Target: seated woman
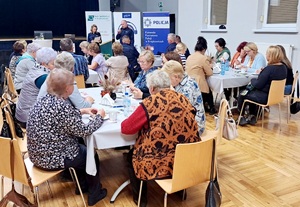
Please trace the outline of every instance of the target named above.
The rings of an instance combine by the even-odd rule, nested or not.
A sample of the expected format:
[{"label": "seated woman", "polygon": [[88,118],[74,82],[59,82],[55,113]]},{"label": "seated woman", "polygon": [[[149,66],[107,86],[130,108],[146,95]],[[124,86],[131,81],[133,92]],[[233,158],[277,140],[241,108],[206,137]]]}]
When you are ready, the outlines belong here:
[{"label": "seated woman", "polygon": [[[47,170],[52,170],[67,169],[70,167],[74,167],[78,176],[79,182],[83,192],[88,192],[88,205],[94,205],[106,196],[107,190],[101,186],[99,174],[99,169],[95,175],[90,175],[86,174],[86,146],[79,144],[78,138],[88,136],[101,127],[105,113],[102,109],[100,110],[89,108],[79,110],[73,107],[66,99],[73,93],[74,85],[74,77],[73,73],[64,69],[55,69],[51,71],[47,80],[47,95],[35,103],[30,113],[27,125],[28,149],[29,158],[35,166]],[[90,114],[92,118],[87,125],[82,120],[81,114]],[[96,153],[96,162],[99,166],[99,160]],[[74,193],[79,194],[78,188]]]},{"label": "seated woman", "polygon": [[241,68],[246,70],[247,72],[252,73],[256,72],[259,73],[261,69],[262,69],[266,66],[266,62],[265,58],[262,54],[258,52],[258,49],[256,44],[252,42],[248,42],[244,48],[245,51],[247,55],[244,62],[241,67]]},{"label": "seated woman", "polygon": [[281,50],[283,54],[283,58],[282,63],[286,66],[287,70],[287,77],[286,81],[284,94],[287,95],[291,94],[292,90],[293,80],[294,82],[294,77],[293,72],[292,65],[289,59],[287,58],[285,49],[284,48],[282,45],[277,45]]},{"label": "seated woman", "polygon": [[89,43],[88,41],[82,41],[79,45],[79,46],[81,50],[84,55],[84,56],[88,62],[88,64],[91,64],[92,58],[93,58],[89,53],[88,49]]},{"label": "seated woman", "polygon": [[16,41],[13,45],[13,53],[11,55],[9,63],[9,68],[11,72],[11,73],[13,80],[15,76],[17,63],[18,63],[21,56],[26,52],[27,42],[24,40],[19,40],[21,41]]},{"label": "seated woman", "polygon": [[[175,148],[177,144],[182,143],[200,142],[197,123],[195,119],[195,110],[187,98],[182,94],[178,93],[170,88],[171,85],[169,75],[161,70],[157,70],[147,75],[147,83],[151,96],[143,100],[143,101],[133,113],[132,115],[122,122],[121,127],[122,134],[134,134],[140,132],[133,149],[128,153],[128,165],[129,175],[131,183],[133,195],[133,199],[137,204],[140,180],[146,181],[156,179],[168,178],[172,176]],[[142,207],[146,206],[147,202],[147,186],[144,182],[141,200]]]},{"label": "seated woman", "polygon": [[154,60],[155,62],[155,57],[152,51],[148,50],[145,50],[141,52],[139,58],[139,63],[142,70],[136,79],[133,84],[131,84],[130,88],[135,98],[141,98],[143,99],[149,96],[150,96],[149,88],[147,87],[146,82],[146,76],[151,73],[158,68],[154,66],[153,67]]},{"label": "seated woman", "polygon": [[200,36],[199,35],[195,48],[195,52],[188,57],[186,63],[186,73],[192,78],[194,78],[200,88],[200,90],[202,94],[204,105],[206,102],[209,106],[205,109],[212,115],[216,112],[214,105],[213,97],[212,92],[209,87],[206,79],[210,76],[213,75],[213,71],[211,66],[210,64],[210,60],[205,56],[205,52],[207,49],[207,43],[206,39]]},{"label": "seated woman", "polygon": [[[76,108],[79,109],[86,108],[90,108],[93,103],[94,103],[94,99],[90,96],[86,96],[85,98],[82,97],[79,91],[75,80],[74,85],[75,83],[73,93],[69,96],[67,100]],[[62,53],[58,54],[54,62],[54,67],[57,68],[65,69],[69,71],[73,72],[74,68],[75,61],[71,53],[63,51]],[[46,95],[47,95],[47,81],[45,81],[41,87],[38,95],[37,100],[38,100]]]},{"label": "seated woman", "polygon": [[90,43],[88,47],[89,53],[93,57],[91,65],[88,65],[88,68],[96,71],[99,75],[99,76],[104,77],[105,74],[107,74],[107,68],[105,64],[105,59],[102,54],[100,50],[100,48],[97,43]]},{"label": "seated woman", "polygon": [[[252,79],[250,83],[252,90],[248,89],[244,94],[242,92],[238,98],[238,106],[239,110],[241,110],[244,100],[247,99],[263,104],[267,104],[270,87],[273,80],[281,80],[286,79],[287,75],[287,70],[286,66],[282,62],[283,58],[283,54],[279,46],[270,46],[267,50],[266,54],[268,65],[262,70],[257,78]],[[248,102],[249,106],[249,112],[245,113],[245,111],[242,112],[242,117],[240,117],[240,125],[243,126],[249,123],[254,126],[256,123],[257,106],[254,104],[249,104]]]},{"label": "seated woman", "polygon": [[129,65],[127,57],[123,55],[123,46],[118,42],[114,42],[112,45],[112,49],[114,56],[113,56],[108,59],[107,59],[105,63],[108,68],[108,76],[116,80],[120,80],[120,81],[124,80],[126,75],[127,75],[128,70],[127,69],[128,65]]},{"label": "seated woman", "polygon": [[91,25],[90,33],[88,33],[88,42],[90,43],[94,42],[98,44],[98,47],[102,42],[102,40],[100,32],[97,31],[98,29],[97,25],[93,24],[94,25]]},{"label": "seated woman", "polygon": [[245,41],[243,42],[241,42],[238,46],[236,50],[238,51],[236,52],[231,60],[230,67],[235,68],[240,68],[242,63],[244,62],[246,55],[245,51],[244,50],[244,46],[248,43]]},{"label": "seated woman", "polygon": [[181,60],[184,71],[185,70],[186,60],[185,51],[186,53],[187,47],[184,43],[179,42],[181,43],[177,43],[175,51],[180,55]]},{"label": "seated woman", "polygon": [[172,51],[168,52],[162,55],[162,67],[164,64],[165,63],[170,60],[174,60],[178,62],[183,65],[182,62],[181,56],[175,51]]},{"label": "seated woman", "polygon": [[36,101],[40,89],[46,79],[48,74],[50,70],[54,69],[54,61],[58,53],[51,48],[43,47],[37,51],[36,58],[36,63],[34,67],[29,70],[23,82],[21,91],[16,106],[16,118],[20,123],[25,129],[29,111]]},{"label": "seated woman", "polygon": [[187,75],[184,73],[183,66],[178,62],[173,60],[169,60],[171,61],[167,61],[163,66],[161,70],[167,72],[170,78],[172,87],[174,87],[175,91],[184,95],[188,98],[191,104],[195,107],[196,111],[196,117],[195,117],[198,124],[199,135],[201,136],[205,129],[205,122],[206,120],[202,96],[201,92],[197,83]]},{"label": "seated woman", "polygon": [[217,51],[215,57],[215,59],[214,57],[216,63],[227,61],[230,61],[231,59],[231,55],[229,50],[226,46],[225,48],[226,42],[223,38],[218,38],[220,39],[215,40],[215,47]]}]

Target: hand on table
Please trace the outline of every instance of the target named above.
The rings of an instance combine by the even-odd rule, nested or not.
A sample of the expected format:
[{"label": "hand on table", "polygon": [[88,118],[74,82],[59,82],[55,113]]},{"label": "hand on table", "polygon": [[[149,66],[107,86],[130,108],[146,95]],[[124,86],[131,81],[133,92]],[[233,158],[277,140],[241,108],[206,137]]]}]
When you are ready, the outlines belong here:
[{"label": "hand on table", "polygon": [[143,94],[143,93],[140,89],[135,87],[131,87],[131,91],[132,93],[134,98],[139,98],[137,99],[142,98]]},{"label": "hand on table", "polygon": [[94,103],[94,99],[90,96],[87,96],[83,99],[86,99],[84,100],[92,104]]}]

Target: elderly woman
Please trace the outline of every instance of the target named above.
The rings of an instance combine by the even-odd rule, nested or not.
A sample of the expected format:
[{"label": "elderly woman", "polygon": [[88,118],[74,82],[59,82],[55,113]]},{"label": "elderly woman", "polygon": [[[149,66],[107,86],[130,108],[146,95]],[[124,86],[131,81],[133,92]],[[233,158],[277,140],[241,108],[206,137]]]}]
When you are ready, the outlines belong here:
[{"label": "elderly woman", "polygon": [[234,54],[234,55],[231,61],[230,66],[233,68],[240,68],[242,63],[244,62],[246,56],[246,52],[244,50],[244,46],[248,43],[245,41],[243,42],[241,42],[238,46],[236,50],[238,51]]},{"label": "elderly woman", "polygon": [[[35,166],[47,170],[51,170],[68,169],[70,166],[75,168],[78,176],[80,185],[83,192],[88,192],[88,205],[95,205],[97,202],[105,197],[107,193],[106,189],[102,188],[98,171],[95,176],[86,174],[86,146],[78,143],[78,137],[84,137],[88,136],[102,126],[105,111],[89,108],[79,110],[73,107],[66,99],[73,93],[74,87],[74,77],[73,73],[64,69],[55,69],[51,71],[47,80],[47,90],[48,94],[34,104],[30,112],[27,125],[28,151],[29,157]],[[92,118],[88,124],[83,123],[81,114],[90,114]],[[95,155],[97,166],[99,161],[98,157]],[[79,190],[77,188],[74,193],[79,194]]]},{"label": "elderly woman", "polygon": [[169,51],[171,52],[167,52],[167,53],[162,55],[162,67],[164,64],[165,63],[170,60],[174,60],[180,63],[181,64],[182,64],[182,60],[180,56],[177,52],[173,51]]},{"label": "elderly woman", "polygon": [[186,73],[191,77],[195,79],[199,86],[202,94],[204,104],[207,103],[209,107],[205,110],[209,111],[209,114],[213,114],[216,112],[215,109],[213,100],[213,96],[211,91],[206,80],[206,78],[214,74],[211,68],[210,61],[205,55],[205,51],[207,50],[207,43],[206,39],[200,36],[199,35],[195,48],[195,53],[191,54],[187,59],[186,64]]},{"label": "elderly woman", "polygon": [[206,122],[205,114],[202,97],[201,92],[199,88],[197,83],[187,75],[185,74],[182,66],[179,62],[172,60],[170,60],[163,65],[162,70],[163,71],[167,72],[170,78],[172,87],[174,87],[175,91],[184,95],[188,98],[191,104],[195,107],[196,111],[196,117],[195,117],[198,124],[199,135],[201,136],[205,129],[205,120]]},{"label": "elderly woman", "polygon": [[184,71],[185,69],[186,62],[186,58],[185,54],[187,49],[187,47],[184,43],[180,42],[181,43],[177,43],[175,51],[180,55],[181,60],[183,67]]},{"label": "elderly woman", "polygon": [[[247,87],[247,89],[241,93],[238,99],[238,107],[240,111],[244,100],[247,99],[263,104],[266,104],[268,100],[268,96],[272,80],[282,80],[287,78],[287,70],[286,66],[282,62],[283,58],[283,54],[279,46],[270,46],[266,53],[268,64],[259,74],[258,78],[252,79],[250,83],[252,87]],[[243,126],[247,124],[255,125],[256,123],[257,106],[253,104],[249,104],[249,112],[247,113],[242,112],[243,117],[240,117],[240,125]]]},{"label": "elderly woman", "polygon": [[230,61],[231,59],[231,55],[229,50],[226,46],[226,41],[222,38],[218,38],[220,39],[215,40],[215,47],[217,51],[215,57],[215,61],[216,63],[226,61]]},{"label": "elderly woman", "polygon": [[27,42],[25,41],[16,41],[13,45],[13,53],[11,55],[9,63],[9,68],[11,72],[12,78],[16,77],[15,76],[16,68],[18,61],[19,63],[19,58],[26,52]]},{"label": "elderly woman", "polygon": [[25,128],[28,117],[28,114],[30,109],[36,101],[39,91],[42,85],[46,79],[48,74],[50,70],[54,69],[54,61],[58,53],[51,48],[44,47],[37,51],[36,58],[37,61],[34,67],[29,70],[24,80],[22,85],[22,89],[16,105],[16,119],[20,122],[21,126]]},{"label": "elderly woman", "polygon": [[[84,99],[81,95],[79,91],[75,80],[74,85],[75,83],[73,93],[69,96],[67,100],[76,108],[79,109],[86,108],[90,108],[93,103],[94,103],[94,99],[92,97],[88,96],[87,95]],[[64,51],[58,55],[57,56],[54,62],[54,67],[57,68],[65,69],[69,71],[73,72],[74,68],[75,61],[73,57],[70,53]],[[45,81],[41,87],[38,95],[37,100],[38,100],[43,97],[47,94],[47,82]]]},{"label": "elderly woman", "polygon": [[126,75],[128,71],[127,70],[128,65],[129,65],[127,57],[123,55],[123,46],[118,42],[114,42],[112,45],[112,49],[114,56],[110,57],[105,63],[108,68],[108,76],[116,80],[120,80],[120,81],[124,80]]},{"label": "elderly woman", "polygon": [[155,60],[154,53],[153,55],[152,51],[146,50],[140,53],[139,59],[139,63],[142,70],[134,82],[130,87],[135,98],[141,98],[143,99],[149,96],[150,96],[149,88],[147,87],[146,80],[146,76],[152,72],[158,68],[154,66],[153,65],[153,64]]},{"label": "elderly woman", "polygon": [[261,69],[262,69],[266,66],[266,62],[265,58],[262,54],[258,52],[258,49],[256,44],[252,42],[248,42],[244,48],[245,51],[247,55],[244,62],[241,67],[242,68],[244,68],[247,72],[252,73],[256,72],[259,73]]},{"label": "elderly woman", "polygon": [[88,68],[96,71],[99,75],[99,76],[103,77],[107,72],[107,68],[105,64],[105,58],[103,56],[97,43],[90,43],[88,47],[89,53],[93,57],[91,65],[88,65]]},{"label": "elderly woman", "polygon": [[[171,85],[169,76],[165,71],[157,70],[147,75],[147,83],[151,96],[143,100],[140,106],[136,109],[132,115],[122,122],[121,127],[122,133],[127,134],[134,134],[140,132],[133,149],[129,152],[128,159],[128,166],[133,195],[134,202],[137,202],[140,182],[139,180],[149,181],[148,180],[167,178],[172,176],[175,148],[177,144],[182,143],[200,142],[197,123],[195,119],[195,110],[187,98],[182,94],[178,93],[170,88]],[[143,187],[143,191],[141,200],[142,206],[146,206],[147,200],[146,183]]]},{"label": "elderly woman", "polygon": [[100,44],[102,43],[101,35],[100,32],[97,31],[98,29],[97,25],[93,24],[91,27],[90,32],[88,35],[88,41],[89,43],[94,42]]},{"label": "elderly woman", "polygon": [[88,64],[91,64],[92,58],[92,56],[90,56],[88,49],[89,42],[87,41],[82,41],[79,45],[80,48],[84,55],[84,56],[88,62]]},{"label": "elderly woman", "polygon": [[27,47],[27,52],[21,56],[16,67],[16,71],[14,80],[14,84],[17,91],[20,95],[20,93],[22,87],[23,81],[25,78],[29,70],[35,66],[36,62],[36,52],[41,48],[39,44],[35,43],[29,43]]}]

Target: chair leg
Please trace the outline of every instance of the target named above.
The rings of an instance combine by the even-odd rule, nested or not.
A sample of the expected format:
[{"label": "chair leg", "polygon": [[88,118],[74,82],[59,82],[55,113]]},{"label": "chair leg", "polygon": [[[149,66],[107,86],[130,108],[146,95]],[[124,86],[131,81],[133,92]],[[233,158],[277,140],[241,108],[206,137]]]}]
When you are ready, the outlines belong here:
[{"label": "chair leg", "polygon": [[164,200],[164,207],[167,207],[167,197],[168,195],[165,191]]},{"label": "chair leg", "polygon": [[1,176],[1,200],[4,196],[4,176]]},{"label": "chair leg", "polygon": [[138,200],[138,207],[140,207],[141,196],[142,192],[143,181],[141,181],[140,186],[140,188]]},{"label": "chair leg", "polygon": [[49,191],[51,198],[53,198],[53,194],[50,187],[48,179],[46,182],[47,182],[48,191]]},{"label": "chair leg", "polygon": [[291,116],[290,109],[290,105],[291,99],[290,101],[290,96],[288,96],[287,99],[287,122],[288,124]]},{"label": "chair leg", "polygon": [[183,190],[182,201],[186,200],[186,189]]},{"label": "chair leg", "polygon": [[264,118],[264,107],[261,107],[262,121],[262,138],[263,136],[263,132]]},{"label": "chair leg", "polygon": [[69,168],[69,169],[73,182],[75,185],[77,184],[81,197],[85,207],[86,207],[86,202],[85,202],[83,194],[80,186],[76,172],[74,168],[72,167]]},{"label": "chair leg", "polygon": [[281,130],[281,106],[279,102],[278,106],[279,104],[279,122],[280,132]]},{"label": "chair leg", "polygon": [[34,197],[35,197],[37,201],[37,205],[40,206],[39,199],[39,190],[38,186],[36,186],[34,192]]}]

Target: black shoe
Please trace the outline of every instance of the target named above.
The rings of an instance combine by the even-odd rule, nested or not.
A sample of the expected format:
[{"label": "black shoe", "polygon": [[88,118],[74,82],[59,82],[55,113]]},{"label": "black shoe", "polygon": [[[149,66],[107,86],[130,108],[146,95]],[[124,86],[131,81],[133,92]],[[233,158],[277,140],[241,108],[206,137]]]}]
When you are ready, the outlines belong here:
[{"label": "black shoe", "polygon": [[121,147],[115,147],[114,150],[130,150],[130,146],[123,146]]},{"label": "black shoe", "polygon": [[246,126],[244,125],[248,124],[248,122],[246,118],[242,116],[241,115],[239,125],[242,126]]},{"label": "black shoe", "polygon": [[96,203],[106,197],[107,193],[107,189],[103,188],[102,188],[100,192],[97,196],[98,197],[92,197],[88,196],[88,205],[91,206],[95,205]]},{"label": "black shoe", "polygon": [[249,120],[247,120],[250,125],[255,126],[257,122],[256,119],[257,118],[253,115],[252,115],[247,119]]},{"label": "black shoe", "polygon": [[[88,192],[88,188],[82,188],[81,187],[82,193],[87,193]],[[80,195],[79,187],[78,189],[76,186],[75,193],[76,195]]]}]

